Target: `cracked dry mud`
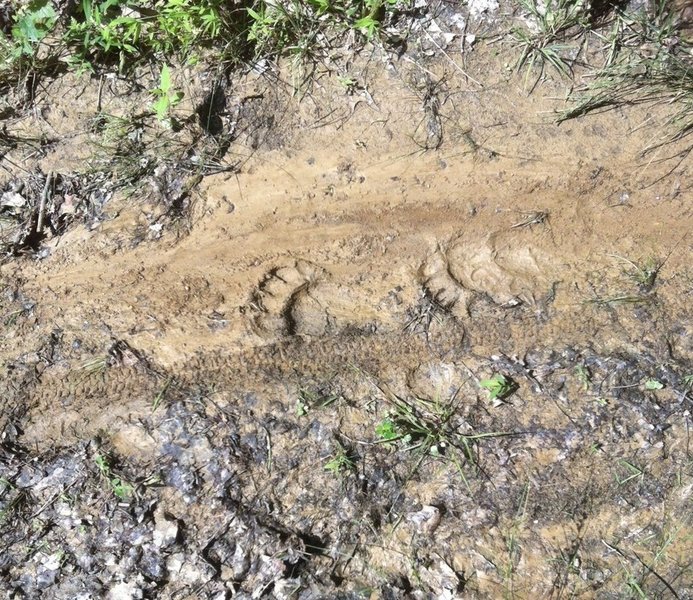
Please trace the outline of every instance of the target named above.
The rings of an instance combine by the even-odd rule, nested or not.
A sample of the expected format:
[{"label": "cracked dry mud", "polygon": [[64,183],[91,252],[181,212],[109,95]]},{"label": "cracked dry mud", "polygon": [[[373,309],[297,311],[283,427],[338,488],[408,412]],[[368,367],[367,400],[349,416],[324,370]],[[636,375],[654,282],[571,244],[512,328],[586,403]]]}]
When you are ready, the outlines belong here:
[{"label": "cracked dry mud", "polygon": [[[209,177],[185,236],[165,232],[159,241],[124,243],[146,209],[127,205],[95,231],[74,229],[52,244],[48,259],[3,264],[3,314],[11,315],[0,348],[4,364],[0,488],[5,512],[0,578],[3,592],[29,598],[495,598],[632,598],[634,583],[654,598],[689,598],[693,584],[691,519],[690,379],[693,373],[690,191],[686,187],[687,168],[636,184],[638,133],[631,133],[630,146],[613,142],[636,125],[637,117],[607,115],[561,128],[527,121],[529,100],[519,95],[506,105],[495,98],[478,119],[512,123],[522,136],[492,128],[485,144],[497,148],[498,156],[472,156],[454,129],[438,151],[420,154],[409,137],[417,122],[408,96],[391,84],[381,90],[384,106],[392,106],[386,125],[360,110],[343,126],[282,132],[288,147],[258,153],[236,178]],[[383,422],[400,419],[404,402],[434,440],[414,430],[392,442],[382,437]],[[623,257],[640,265],[652,257],[662,262],[653,287],[642,286]],[[516,385],[512,394],[494,401],[479,382],[500,373]],[[628,186],[628,204],[614,203]]]}]

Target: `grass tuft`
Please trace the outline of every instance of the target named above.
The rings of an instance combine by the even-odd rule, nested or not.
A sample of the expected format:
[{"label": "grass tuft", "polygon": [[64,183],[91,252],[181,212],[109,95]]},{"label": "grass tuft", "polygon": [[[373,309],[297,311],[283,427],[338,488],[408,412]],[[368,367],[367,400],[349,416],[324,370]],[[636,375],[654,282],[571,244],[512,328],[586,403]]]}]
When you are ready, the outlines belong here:
[{"label": "grass tuft", "polygon": [[[588,5],[582,0],[556,0],[552,2],[544,2],[540,0],[519,0],[520,7],[527,15],[527,26],[514,28],[513,35],[516,45],[520,48],[521,54],[515,66],[516,71],[526,70],[525,85],[531,93],[543,77],[547,67],[551,67],[560,74],[567,77],[572,76],[572,66],[580,51],[566,41],[573,39],[584,33],[589,25]],[[536,77],[532,85],[528,87],[529,77],[536,72]]]},{"label": "grass tuft", "polygon": [[[673,4],[664,0],[655,0],[651,11],[628,12],[624,10],[617,10],[610,31],[604,34],[595,33],[603,45],[605,59],[603,65],[591,74],[589,83],[577,88],[571,95],[573,106],[559,114],[558,123],[609,108],[644,103],[666,103],[675,107],[667,123],[670,132],[646,149],[650,151],[663,145],[680,140],[693,131],[693,48],[690,42],[679,35],[677,16]],[[693,145],[686,149],[686,154],[691,151]]]}]

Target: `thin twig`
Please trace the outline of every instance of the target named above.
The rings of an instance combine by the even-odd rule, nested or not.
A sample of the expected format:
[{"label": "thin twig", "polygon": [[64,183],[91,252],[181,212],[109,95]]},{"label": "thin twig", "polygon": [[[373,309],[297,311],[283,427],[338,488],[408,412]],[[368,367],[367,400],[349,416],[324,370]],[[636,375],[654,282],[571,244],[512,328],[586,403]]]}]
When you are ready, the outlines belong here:
[{"label": "thin twig", "polygon": [[38,215],[37,225],[36,230],[38,234],[42,234],[45,215],[45,211],[46,205],[52,182],[55,176],[55,172],[50,171],[46,178],[44,188],[42,193],[41,198]]}]

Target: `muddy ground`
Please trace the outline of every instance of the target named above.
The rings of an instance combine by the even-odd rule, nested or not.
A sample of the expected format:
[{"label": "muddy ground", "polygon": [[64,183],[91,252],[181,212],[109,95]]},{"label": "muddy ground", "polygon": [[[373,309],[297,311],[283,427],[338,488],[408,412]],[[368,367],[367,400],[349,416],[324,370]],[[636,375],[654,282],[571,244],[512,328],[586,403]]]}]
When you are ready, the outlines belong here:
[{"label": "muddy ground", "polygon": [[[30,249],[2,263],[0,498],[0,588],[7,598],[693,598],[691,395],[693,368],[690,160],[672,145],[642,154],[662,137],[668,106],[622,109],[556,125],[551,115],[564,106],[565,82],[547,79],[531,95],[512,69],[512,48],[488,42],[463,55],[408,54],[396,61],[375,53],[350,65],[357,86],[346,89],[327,75],[302,94],[268,73],[250,73],[224,86],[223,127],[233,127],[219,168],[192,188],[187,170],[167,164],[144,176],[145,187],[98,196],[98,179],[85,212],[85,180],[69,177],[93,157],[94,142],[104,140],[103,129],[91,127],[97,96],[108,114],[123,114],[136,90],[65,76],[46,85],[39,109],[13,122],[14,130],[54,139],[39,152],[18,148],[7,165],[6,187],[31,173],[52,173],[70,219]],[[140,130],[154,155],[177,139],[169,130]],[[199,73],[190,78],[190,102],[203,102],[215,74]],[[499,374],[506,385],[494,395],[488,380]]]}]

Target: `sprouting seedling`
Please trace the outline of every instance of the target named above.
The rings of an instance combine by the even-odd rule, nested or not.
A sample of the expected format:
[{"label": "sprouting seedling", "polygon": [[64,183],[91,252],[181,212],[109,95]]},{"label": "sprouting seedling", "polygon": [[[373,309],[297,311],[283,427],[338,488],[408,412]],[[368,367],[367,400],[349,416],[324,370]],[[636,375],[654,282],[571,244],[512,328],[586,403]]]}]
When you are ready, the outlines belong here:
[{"label": "sprouting seedling", "polygon": [[334,390],[320,391],[314,391],[301,387],[298,391],[298,397],[296,403],[296,408],[297,416],[303,416],[308,413],[311,409],[318,408],[326,408],[338,401],[342,398],[342,394]]},{"label": "sprouting seedling", "polygon": [[575,368],[575,372],[576,376],[582,387],[584,391],[588,391],[592,380],[591,378],[591,374],[588,368],[583,365],[577,365]]},{"label": "sprouting seedling", "polygon": [[693,388],[693,374],[690,374],[685,376],[684,375],[683,380],[684,388],[687,389]]},{"label": "sprouting seedling", "polygon": [[357,81],[353,78],[349,76],[338,76],[337,79],[340,85],[344,88],[347,93],[352,93],[356,90],[357,86]]},{"label": "sprouting seedling", "polygon": [[108,458],[101,454],[97,454],[94,459],[94,461],[102,477],[107,480],[113,493],[119,500],[124,501],[131,497],[134,491],[134,487],[121,478],[113,474]]},{"label": "sprouting seedling", "polygon": [[389,418],[386,418],[376,425],[375,431],[380,441],[387,443],[393,442],[401,438],[402,436],[396,423]]},{"label": "sprouting seedling", "polygon": [[496,374],[489,379],[480,380],[478,384],[489,392],[489,398],[492,400],[503,400],[515,391],[517,385],[510,379],[501,374]]},{"label": "sprouting seedling", "polygon": [[163,386],[156,395],[152,404],[152,413],[156,411],[159,406],[164,399],[169,388],[172,382],[172,378],[169,377],[166,381]]},{"label": "sprouting seedling", "polygon": [[639,479],[641,481],[644,479],[645,473],[643,469],[632,463],[624,459],[622,459],[617,462],[623,469],[626,474],[622,477],[617,474],[616,476],[616,480],[619,486],[621,486],[633,480]]},{"label": "sprouting seedling", "polygon": [[342,445],[337,442],[336,445],[336,452],[325,465],[325,470],[335,475],[343,474],[354,470],[356,465],[354,458]]},{"label": "sprouting seedling", "polygon": [[296,401],[295,408],[295,413],[297,417],[302,417],[308,414],[310,408],[303,398],[299,397]]}]

